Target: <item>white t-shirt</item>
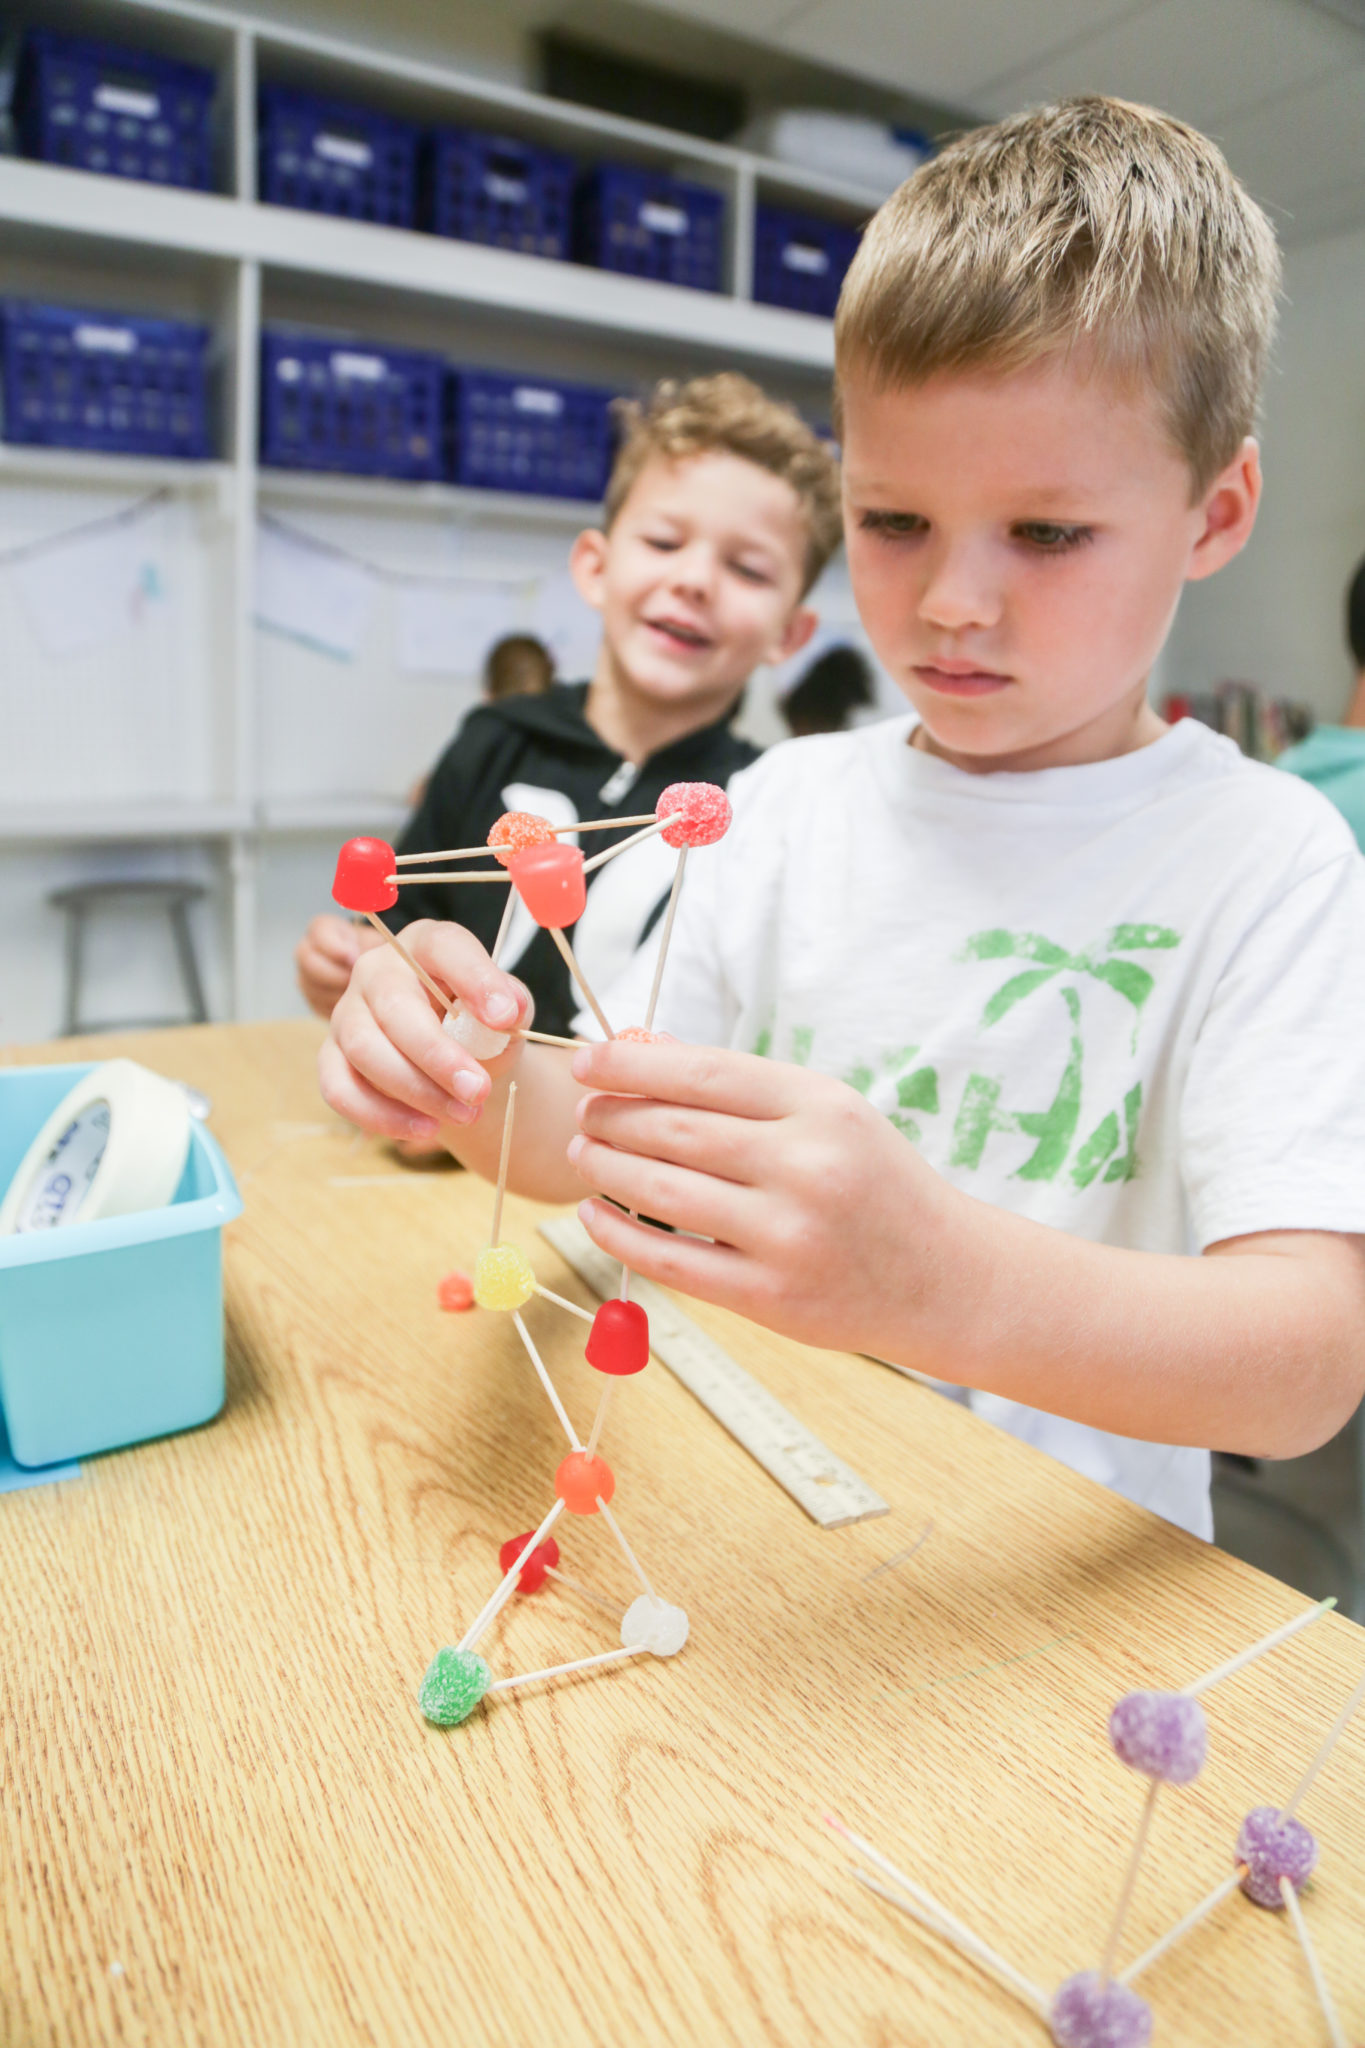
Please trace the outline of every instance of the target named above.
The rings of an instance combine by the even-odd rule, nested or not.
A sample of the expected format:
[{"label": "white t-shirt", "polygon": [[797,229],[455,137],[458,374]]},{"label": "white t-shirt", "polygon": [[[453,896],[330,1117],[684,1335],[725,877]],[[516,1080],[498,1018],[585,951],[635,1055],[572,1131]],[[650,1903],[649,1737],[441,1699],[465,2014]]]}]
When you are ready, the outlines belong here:
[{"label": "white t-shirt", "polygon": [[[953,1185],[1023,1216],[1114,1246],[1182,1255],[1227,1238],[1282,1228],[1365,1233],[1365,862],[1333,807],[1297,779],[1245,760],[1233,745],[1191,720],[1122,758],[1077,767],[973,776],[907,744],[915,721],[903,718],[850,733],[783,743],[732,781],[735,822],[724,842],[690,856],[656,1022],[681,1039],[760,1052],[838,1077],[865,1094]],[[1125,1439],[977,1391],[972,1407],[1014,1434],[1198,1534],[1211,1535],[1208,1452]],[[642,1017],[656,948],[647,945],[605,998],[614,1022]]]}]

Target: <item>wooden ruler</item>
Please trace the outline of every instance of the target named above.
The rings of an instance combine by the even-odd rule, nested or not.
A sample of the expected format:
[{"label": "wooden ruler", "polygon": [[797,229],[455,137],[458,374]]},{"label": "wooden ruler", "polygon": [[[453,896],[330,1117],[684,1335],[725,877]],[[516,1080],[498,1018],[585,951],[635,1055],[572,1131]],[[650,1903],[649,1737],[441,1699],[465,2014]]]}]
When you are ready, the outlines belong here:
[{"label": "wooden ruler", "polygon": [[[655,1285],[633,1274],[630,1293],[649,1314],[651,1349],[673,1374],[820,1526],[833,1529],[890,1512],[887,1503]],[[602,1300],[617,1295],[620,1281],[620,1264],[599,1251],[575,1216],[544,1221],[539,1231]]]}]

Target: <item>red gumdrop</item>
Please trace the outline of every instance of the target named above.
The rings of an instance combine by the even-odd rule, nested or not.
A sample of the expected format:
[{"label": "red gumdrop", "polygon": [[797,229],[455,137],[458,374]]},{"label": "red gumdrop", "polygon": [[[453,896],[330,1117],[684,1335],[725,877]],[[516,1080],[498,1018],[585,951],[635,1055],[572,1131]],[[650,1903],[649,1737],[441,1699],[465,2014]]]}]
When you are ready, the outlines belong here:
[{"label": "red gumdrop", "polygon": [[[535,1593],[544,1583],[548,1570],[558,1565],[560,1553],[556,1542],[552,1537],[548,1537],[531,1551],[519,1573],[516,1590],[525,1594]],[[527,1531],[504,1542],[499,1549],[499,1566],[504,1575],[511,1570],[535,1531]]]},{"label": "red gumdrop", "polygon": [[459,1270],[452,1270],[439,1281],[437,1290],[439,1306],[444,1310],[454,1312],[466,1311],[473,1307],[475,1299],[473,1283],[469,1275]]},{"label": "red gumdrop", "polygon": [[601,1372],[614,1376],[628,1376],[642,1371],[649,1361],[649,1329],[646,1311],[636,1303],[614,1298],[603,1302],[596,1313],[586,1344],[585,1354],[588,1362]]},{"label": "red gumdrop", "polygon": [[536,814],[521,812],[509,812],[500,817],[488,834],[487,843],[499,863],[506,869],[514,855],[534,845],[555,843],[555,834],[548,820]]},{"label": "red gumdrop", "polygon": [[597,1512],[598,1499],[608,1503],[613,1496],[615,1488],[614,1475],[604,1459],[599,1456],[589,1458],[585,1450],[569,1453],[558,1469],[555,1478],[555,1491],[570,1513],[581,1516],[589,1516]]},{"label": "red gumdrop", "polygon": [[511,856],[507,864],[512,880],[538,926],[562,929],[577,922],[586,905],[586,886],[583,854],[579,848],[556,841],[532,846]]},{"label": "red gumdrop", "polygon": [[676,848],[705,846],[716,842],[724,836],[732,820],[732,808],[725,792],[719,785],[703,782],[683,782],[668,786],[659,797],[655,816],[661,820],[672,817],[675,821],[664,827],[661,835],[666,844]]},{"label": "red gumdrop", "polygon": [[395,872],[394,848],[381,840],[361,837],[347,842],[339,852],[333,887],[333,898],[341,907],[354,912],[381,912],[393,907],[398,901],[398,887],[389,879]]}]

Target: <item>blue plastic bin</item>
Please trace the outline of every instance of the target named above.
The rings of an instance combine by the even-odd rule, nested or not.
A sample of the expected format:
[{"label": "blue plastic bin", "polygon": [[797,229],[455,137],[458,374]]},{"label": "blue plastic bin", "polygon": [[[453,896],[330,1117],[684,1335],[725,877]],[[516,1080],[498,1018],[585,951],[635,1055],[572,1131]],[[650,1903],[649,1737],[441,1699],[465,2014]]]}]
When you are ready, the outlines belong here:
[{"label": "blue plastic bin", "polygon": [[[221,1231],[243,1208],[231,1171],[211,1134],[194,1121],[187,1165],[171,1205],[144,1213],[0,1238],[0,1397],[13,1456],[20,1465],[40,1467],[199,1425],[218,1413],[225,1399]],[[94,1063],[0,1069],[0,1188],[6,1187],[43,1122]]]},{"label": "blue plastic bin", "polygon": [[421,160],[421,224],[435,234],[562,260],[570,254],[575,165],[568,155],[483,131],[447,128],[433,132],[424,139]]},{"label": "blue plastic bin", "polygon": [[268,329],[262,339],[261,458],[269,466],[421,480],[440,480],[444,473],[444,406],[448,368],[441,358],[426,353]]},{"label": "blue plastic bin", "polygon": [[548,379],[522,378],[478,370],[460,370],[451,376],[451,473],[454,481],[474,486],[596,501],[605,493],[612,441],[611,392]]},{"label": "blue plastic bin", "polygon": [[843,279],[859,246],[859,230],[824,218],[760,204],[756,208],[753,292],[754,300],[833,318]]},{"label": "blue plastic bin", "polygon": [[412,124],[360,106],[334,101],[285,87],[264,86],[259,93],[259,188],[262,201],[396,227],[411,227],[415,221],[418,129]]},{"label": "blue plastic bin", "polygon": [[203,460],[211,454],[208,412],[209,329],[191,323],[87,309],[0,301],[0,396],[3,400],[2,437],[9,442]]},{"label": "blue plastic bin", "polygon": [[604,164],[589,172],[576,193],[575,255],[580,261],[605,269],[715,292],[722,288],[724,201],[719,192],[634,166]]},{"label": "blue plastic bin", "polygon": [[75,168],[195,189],[208,189],[212,181],[211,109],[216,87],[212,71],[144,51],[36,29],[25,36],[16,77],[14,112],[20,147],[30,157]]}]

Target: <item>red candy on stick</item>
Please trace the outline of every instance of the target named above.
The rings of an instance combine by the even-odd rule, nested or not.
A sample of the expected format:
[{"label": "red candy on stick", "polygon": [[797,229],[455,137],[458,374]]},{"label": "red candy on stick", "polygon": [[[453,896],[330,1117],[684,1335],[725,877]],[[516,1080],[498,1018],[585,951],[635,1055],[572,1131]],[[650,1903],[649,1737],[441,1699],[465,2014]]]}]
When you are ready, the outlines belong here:
[{"label": "red candy on stick", "polygon": [[554,833],[549,821],[539,815],[521,812],[508,812],[499,819],[488,834],[487,843],[500,865],[508,869],[514,855],[533,846],[556,843]]},{"label": "red candy on stick", "polygon": [[612,1376],[627,1376],[640,1372],[649,1363],[649,1329],[646,1311],[635,1302],[608,1298],[597,1310],[585,1349],[586,1360],[599,1371]]},{"label": "red candy on stick", "polygon": [[570,1513],[581,1516],[590,1516],[598,1511],[598,1497],[609,1503],[615,1491],[614,1476],[606,1461],[599,1456],[589,1457],[585,1451],[574,1451],[564,1459],[556,1472],[555,1491]]},{"label": "red candy on stick", "polygon": [[378,913],[393,907],[398,902],[398,889],[390,878],[396,872],[394,848],[382,840],[361,837],[348,842],[340,849],[333,886],[333,899],[343,908],[356,913]]},{"label": "red candy on stick", "polygon": [[583,854],[577,847],[555,841],[531,846],[510,856],[507,864],[511,878],[536,923],[542,927],[561,930],[577,922],[586,906],[586,891]]},{"label": "red candy on stick", "polygon": [[725,791],[717,785],[703,782],[682,782],[667,787],[660,796],[656,809],[656,817],[661,820],[672,817],[675,821],[664,827],[661,835],[665,843],[675,848],[705,846],[715,843],[724,836],[732,820],[732,809]]},{"label": "red candy on stick", "polygon": [[[553,1537],[548,1537],[531,1551],[518,1575],[516,1591],[525,1594],[535,1593],[544,1583],[548,1570],[558,1566],[560,1554],[558,1546]],[[502,1543],[499,1552],[499,1566],[504,1575],[513,1567],[534,1532],[527,1531]]]}]

